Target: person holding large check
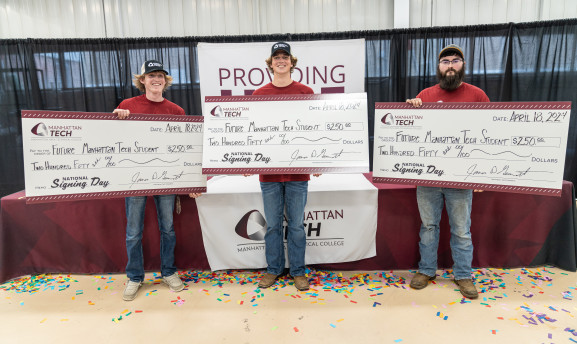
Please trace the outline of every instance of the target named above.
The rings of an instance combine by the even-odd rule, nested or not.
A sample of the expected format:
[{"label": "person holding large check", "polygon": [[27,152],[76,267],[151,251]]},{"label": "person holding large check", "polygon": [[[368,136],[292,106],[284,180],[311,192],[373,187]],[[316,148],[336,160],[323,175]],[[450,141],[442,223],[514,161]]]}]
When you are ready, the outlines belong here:
[{"label": "person holding large check", "polygon": [[[172,79],[159,61],[151,60],[145,62],[142,66],[140,75],[135,75],[133,81],[136,87],[145,94],[122,101],[118,107],[113,112],[117,114],[119,119],[127,119],[131,113],[148,114],[158,114],[185,115],[185,111],[179,106],[163,98],[163,92],[171,85]],[[135,298],[145,276],[142,246],[142,240],[144,225],[145,208],[147,196],[138,196],[134,197],[126,197],[125,202],[127,222],[126,233],[126,244],[128,260],[126,270],[128,280],[123,295],[124,301],[130,301]],[[172,291],[178,292],[184,289],[184,285],[178,275],[174,262],[174,251],[176,244],[176,238],[173,223],[173,214],[175,202],[175,194],[170,195],[158,195],[154,196],[161,236],[160,244],[161,274],[164,281]]]},{"label": "person holding large check", "polygon": [[[451,231],[450,243],[452,252],[454,281],[458,285],[463,296],[474,299],[479,296],[471,277],[473,247],[470,230],[473,190],[418,186],[417,191],[418,206],[422,222],[420,230],[420,259],[418,271],[412,279],[410,286],[415,289],[424,289],[430,281],[435,279],[437,267],[437,254],[440,231],[439,225],[444,203],[447,209]],[[465,64],[463,50],[456,45],[448,45],[439,52],[439,61],[437,69],[438,84],[422,91],[413,99],[407,99],[407,103],[419,108],[425,102],[490,102],[484,91],[463,81],[465,73]]]},{"label": "person holding large check", "polygon": [[[274,284],[278,276],[283,273],[285,265],[285,259],[283,237],[284,210],[286,206],[287,228],[287,245],[290,275],[294,278],[295,287],[299,290],[309,290],[309,283],[305,273],[305,262],[306,234],[304,228],[304,212],[307,199],[309,174],[291,174],[281,175],[259,175],[267,227],[265,238],[265,253],[267,265],[267,271],[259,282],[259,288],[268,288]],[[291,75],[297,63],[297,58],[292,55],[290,45],[280,41],[272,46],[270,57],[266,60],[269,70],[274,73],[272,82],[254,91],[254,95],[314,94],[313,90],[309,87],[291,79]]]}]

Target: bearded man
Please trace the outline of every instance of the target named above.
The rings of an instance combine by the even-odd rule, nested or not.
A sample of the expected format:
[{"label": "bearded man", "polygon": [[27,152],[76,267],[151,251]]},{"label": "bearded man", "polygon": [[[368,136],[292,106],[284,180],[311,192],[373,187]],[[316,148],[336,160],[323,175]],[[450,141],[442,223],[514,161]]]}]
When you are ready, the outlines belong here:
[{"label": "bearded man", "polygon": [[[418,206],[421,219],[419,250],[420,254],[419,269],[412,279],[410,285],[414,289],[423,289],[436,278],[437,262],[437,255],[440,231],[439,224],[445,202],[451,230],[451,237],[450,242],[453,261],[453,271],[454,281],[459,287],[461,294],[468,298],[474,299],[479,296],[471,276],[473,247],[470,230],[473,190],[438,187],[417,186],[417,193]],[[489,102],[487,95],[479,88],[462,81],[465,75],[465,63],[463,51],[459,46],[452,44],[442,49],[438,57],[437,75],[439,83],[420,92],[416,98],[405,100],[415,107],[419,107],[425,102]]]}]

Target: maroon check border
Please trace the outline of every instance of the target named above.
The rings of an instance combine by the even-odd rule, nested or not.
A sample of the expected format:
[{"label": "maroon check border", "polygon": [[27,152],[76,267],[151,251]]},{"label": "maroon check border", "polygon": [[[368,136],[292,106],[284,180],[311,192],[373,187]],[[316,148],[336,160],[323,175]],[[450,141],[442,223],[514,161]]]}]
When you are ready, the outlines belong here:
[{"label": "maroon check border", "polygon": [[[146,196],[172,194],[204,193],[207,191],[206,187],[191,187],[189,188],[169,188],[142,190],[119,191],[94,193],[50,195],[26,197],[26,204],[38,203],[96,199],[118,198],[136,196]],[[22,118],[51,118],[74,119],[97,120],[118,120],[116,114],[110,113],[84,112],[52,111],[22,110],[21,113]],[[204,118],[200,116],[160,115],[131,114],[126,120],[141,121],[200,122],[204,122]]]},{"label": "maroon check border", "polygon": [[[542,188],[518,186],[471,183],[443,181],[435,181],[415,179],[372,177],[373,183],[413,185],[435,187],[442,187],[468,189],[518,193],[548,195],[561,197],[561,194],[562,180],[559,189]],[[436,103],[425,103],[419,108],[420,110],[435,109],[519,109],[523,110],[532,109],[571,109],[571,102],[508,102],[466,103],[446,103],[438,102]],[[409,109],[414,107],[406,103],[375,103],[375,109]]]}]

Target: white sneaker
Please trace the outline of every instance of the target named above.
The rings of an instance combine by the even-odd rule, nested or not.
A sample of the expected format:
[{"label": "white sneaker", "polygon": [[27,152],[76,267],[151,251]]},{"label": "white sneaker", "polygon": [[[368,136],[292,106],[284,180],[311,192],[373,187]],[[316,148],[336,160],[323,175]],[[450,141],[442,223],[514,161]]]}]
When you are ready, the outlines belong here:
[{"label": "white sneaker", "polygon": [[180,278],[179,279],[178,273],[175,273],[171,275],[166,277],[163,277],[164,282],[169,286],[170,290],[175,291],[173,292],[178,292],[183,290],[185,286],[184,285]]},{"label": "white sneaker", "polygon": [[139,289],[142,284],[142,282],[136,282],[129,280],[126,284],[126,286],[123,295],[123,300],[127,301],[131,301],[135,299],[137,295],[137,293]]}]

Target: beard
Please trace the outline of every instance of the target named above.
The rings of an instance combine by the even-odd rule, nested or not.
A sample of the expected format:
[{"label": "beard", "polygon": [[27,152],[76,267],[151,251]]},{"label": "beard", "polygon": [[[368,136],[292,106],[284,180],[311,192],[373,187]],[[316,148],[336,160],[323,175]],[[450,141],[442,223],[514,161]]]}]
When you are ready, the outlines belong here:
[{"label": "beard", "polygon": [[[440,70],[438,65],[437,67],[437,77],[439,81],[439,85],[442,89],[450,91],[454,90],[459,87],[464,78],[465,73],[464,66],[458,71],[457,71],[451,67],[445,71],[444,76]],[[453,71],[454,73],[450,75],[446,75],[449,71]]]}]

